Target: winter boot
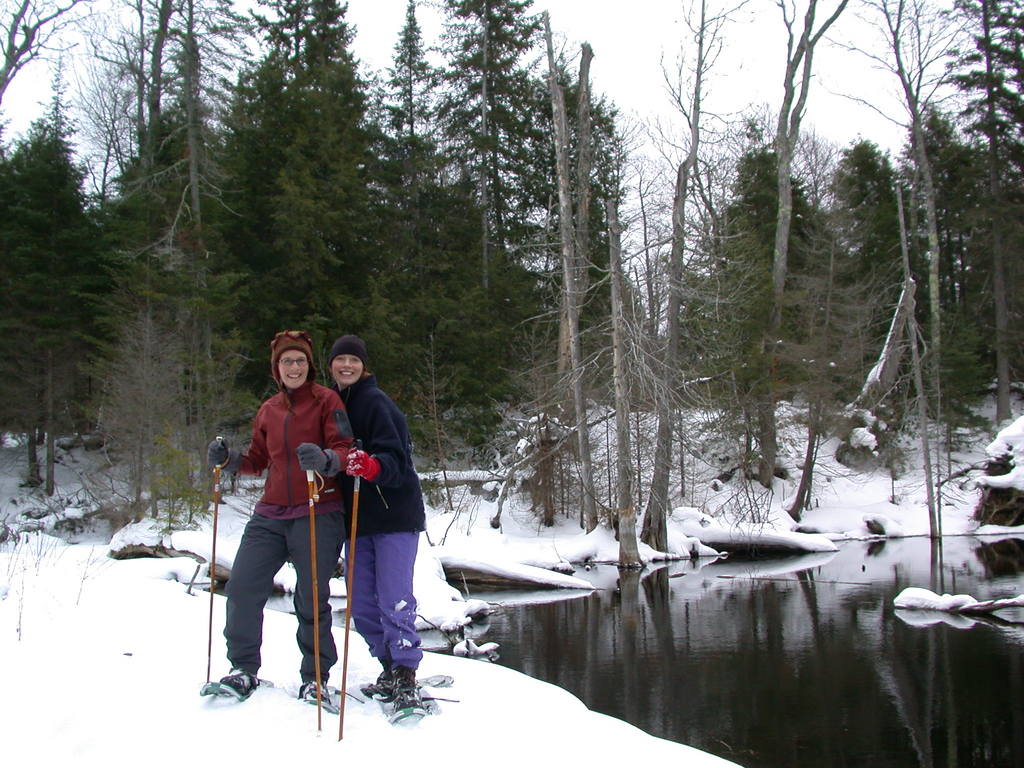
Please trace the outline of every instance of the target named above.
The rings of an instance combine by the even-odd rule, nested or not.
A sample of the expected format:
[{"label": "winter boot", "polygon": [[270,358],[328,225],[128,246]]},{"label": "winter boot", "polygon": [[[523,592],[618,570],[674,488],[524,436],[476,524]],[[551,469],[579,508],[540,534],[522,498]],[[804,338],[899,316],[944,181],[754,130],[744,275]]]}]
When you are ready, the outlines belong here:
[{"label": "winter boot", "polygon": [[241,700],[248,698],[259,685],[259,679],[254,675],[245,670],[238,668],[233,668],[228,675],[220,679],[221,686],[228,688]]},{"label": "winter boot", "polygon": [[416,670],[406,666],[396,666],[394,670],[394,708],[396,712],[403,710],[419,711],[426,712],[419,687],[416,681]]},{"label": "winter boot", "polygon": [[362,686],[360,689],[363,694],[368,697],[383,701],[391,701],[395,695],[395,683],[394,672],[389,659],[381,659],[382,670],[375,683]]},{"label": "winter boot", "polygon": [[[297,698],[313,705],[317,704],[318,687],[315,681],[305,681],[300,687]],[[338,709],[338,703],[332,696],[331,690],[325,683],[320,688],[320,704],[329,711],[336,714]]]}]

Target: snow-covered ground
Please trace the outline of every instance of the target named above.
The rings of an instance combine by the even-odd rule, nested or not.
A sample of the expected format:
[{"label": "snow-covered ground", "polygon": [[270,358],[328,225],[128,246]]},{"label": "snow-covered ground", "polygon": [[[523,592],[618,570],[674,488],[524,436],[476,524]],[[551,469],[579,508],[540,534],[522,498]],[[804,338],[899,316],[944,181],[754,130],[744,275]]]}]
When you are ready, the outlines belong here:
[{"label": "snow-covered ground", "polygon": [[[128,544],[150,544],[209,558],[210,528],[164,534],[150,521],[121,529],[113,536],[52,536],[83,512],[74,477],[88,475],[88,458],[79,451],[66,454],[58,480],[63,501],[45,510],[39,497],[18,487],[23,448],[9,443],[0,449],[0,521],[24,531],[30,515],[39,531],[0,545],[0,656],[3,660],[0,718],[5,734],[5,758],[37,762],[70,758],[82,766],[118,765],[139,760],[158,766],[198,760],[229,761],[288,759],[412,760],[423,765],[446,765],[455,760],[505,758],[497,764],[522,760],[606,764],[639,758],[703,768],[733,764],[682,745],[652,737],[629,725],[591,711],[567,692],[484,661],[428,652],[420,673],[454,675],[455,687],[441,692],[443,713],[409,729],[392,728],[374,707],[348,700],[344,742],[337,744],[338,718],[324,713],[322,733],[317,732],[316,709],[296,701],[298,655],[294,639],[294,619],[285,613],[267,610],[262,675],[276,683],[241,705],[214,701],[196,695],[206,678],[209,593],[186,587],[196,572],[196,560],[186,557],[113,561],[107,553]],[[489,525],[497,503],[458,487],[454,491],[455,513],[430,508],[415,584],[423,628],[442,628],[455,637],[488,603],[464,595],[444,581],[442,567],[478,566],[495,573],[535,579],[546,600],[586,592],[591,584],[571,575],[572,563],[617,560],[617,542],[605,528],[586,535],[568,518],[552,528],[540,527],[521,500],[505,504],[500,532]],[[826,556],[840,539],[872,537],[881,529],[890,537],[927,535],[924,482],[913,470],[894,483],[884,471],[855,473],[830,460],[833,445],[820,453],[813,507],[797,527],[781,510],[796,481],[778,481],[767,520],[754,524],[727,516],[730,487],[708,482],[691,506],[679,506],[671,515],[669,552],[640,551],[644,560],[699,556],[710,562],[729,543],[758,542]],[[1005,529],[976,529],[970,516],[978,499],[977,475],[945,485],[942,510],[944,535],[1002,533]],[[252,499],[244,496],[226,496],[220,508],[217,560],[229,569]],[[954,456],[963,465],[1024,446],[1024,418],[998,435]],[[227,672],[222,636],[223,598],[213,597],[212,678]],[[374,679],[377,669],[353,631],[348,683]],[[291,591],[295,580],[286,566],[277,578],[282,591]],[[344,583],[335,581],[331,594],[344,596]],[[340,685],[341,669],[335,668],[330,683]],[[340,648],[344,633],[334,628]]]},{"label": "snow-covered ground", "polygon": [[[160,767],[199,763],[216,765],[329,764],[391,765],[407,761],[426,766],[445,766],[469,759],[504,764],[606,763],[613,756],[639,756],[662,763],[707,768],[734,764],[684,746],[650,736],[623,722],[592,712],[569,693],[494,664],[428,652],[420,672],[452,674],[456,685],[439,693],[456,701],[442,703],[443,712],[410,729],[389,726],[375,704],[347,703],[344,739],[338,744],[338,718],[324,712],[322,732],[317,730],[317,709],[296,700],[298,656],[293,616],[267,610],[261,675],[275,683],[241,704],[198,697],[199,686],[206,680],[208,593],[188,594],[179,579],[193,570],[190,559],[110,560],[105,546],[67,543],[36,533],[0,556],[0,580],[5,585],[0,607],[0,657],[3,661],[0,719],[4,734],[4,760],[7,765],[119,766],[140,763]],[[349,683],[371,680],[379,671],[354,632],[349,668]],[[226,671],[222,640],[223,598],[214,597],[213,677]],[[331,684],[340,684],[340,670],[336,668]],[[334,629],[339,644],[344,633]]]}]

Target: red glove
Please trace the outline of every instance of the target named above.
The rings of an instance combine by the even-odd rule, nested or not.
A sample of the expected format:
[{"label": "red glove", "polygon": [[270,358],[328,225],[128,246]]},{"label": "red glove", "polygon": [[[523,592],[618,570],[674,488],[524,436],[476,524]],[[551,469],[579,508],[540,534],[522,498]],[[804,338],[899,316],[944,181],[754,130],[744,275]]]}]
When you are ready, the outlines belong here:
[{"label": "red glove", "polygon": [[353,476],[358,476],[370,481],[374,481],[381,471],[381,466],[379,461],[374,457],[359,449],[354,449],[349,452],[346,467],[346,474]]}]

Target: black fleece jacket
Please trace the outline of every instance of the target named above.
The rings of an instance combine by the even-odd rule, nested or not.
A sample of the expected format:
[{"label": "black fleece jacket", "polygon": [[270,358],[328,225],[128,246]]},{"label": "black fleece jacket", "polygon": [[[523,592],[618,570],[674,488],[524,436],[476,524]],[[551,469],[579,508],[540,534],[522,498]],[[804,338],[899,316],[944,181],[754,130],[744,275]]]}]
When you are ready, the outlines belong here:
[{"label": "black fleece jacket", "polygon": [[[358,536],[397,532],[417,532],[425,529],[425,516],[420,482],[412,461],[412,445],[404,415],[387,395],[377,387],[376,376],[368,375],[344,390],[334,386],[345,405],[355,438],[362,443],[362,449],[380,461],[381,471],[374,481],[361,480],[358,523]],[[354,478],[341,472],[338,477],[350,516]],[[346,529],[351,530],[351,517],[346,520]]]}]

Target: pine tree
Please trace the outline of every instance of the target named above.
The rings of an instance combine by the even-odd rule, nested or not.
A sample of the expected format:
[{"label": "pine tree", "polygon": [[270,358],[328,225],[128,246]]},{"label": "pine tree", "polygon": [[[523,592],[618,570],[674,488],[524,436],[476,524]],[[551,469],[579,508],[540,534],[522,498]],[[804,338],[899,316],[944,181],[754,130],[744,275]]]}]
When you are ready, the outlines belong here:
[{"label": "pine tree", "polygon": [[[260,61],[241,75],[227,120],[226,161],[232,189],[220,224],[233,262],[244,275],[250,288],[240,322],[249,349],[263,349],[273,333],[286,327],[304,326],[322,344],[342,324],[357,321],[366,301],[367,277],[377,254],[371,247],[372,220],[369,215],[366,170],[369,161],[368,136],[364,126],[365,96],[350,50],[351,34],[344,18],[345,6],[335,0],[273,0],[265,4],[273,15],[258,22],[268,51]],[[266,364],[261,356],[246,369],[251,382],[266,381]]]},{"label": "pine tree", "polygon": [[986,194],[982,210],[987,212],[984,228],[991,260],[993,319],[993,348],[996,377],[996,421],[1000,422],[1010,418],[1010,383],[1012,362],[1020,363],[1020,356],[1012,353],[1019,345],[1010,325],[1012,297],[1016,295],[1012,255],[1024,241],[1024,197],[1019,192],[1024,174],[1024,40],[1024,6],[1017,0],[959,0],[957,10],[968,19],[973,35],[973,49],[961,52],[956,63],[954,81],[970,98],[965,114],[969,122],[969,130],[984,142],[987,175]]},{"label": "pine tree", "polygon": [[84,427],[83,407],[91,383],[82,368],[99,335],[96,319],[96,302],[110,279],[102,255],[98,228],[84,190],[85,171],[74,161],[73,126],[68,118],[59,83],[47,115],[32,125],[26,137],[16,144],[0,173],[0,249],[0,279],[5,295],[0,321],[3,344],[0,354],[0,379],[3,389],[2,424],[30,435],[30,444],[36,434],[45,435],[47,448],[46,492],[54,493],[54,440],[58,433]]},{"label": "pine tree", "polygon": [[[507,260],[531,239],[528,234],[549,202],[530,193],[530,165],[550,154],[540,126],[549,120],[544,85],[532,71],[532,62],[527,60],[537,40],[538,21],[528,16],[531,0],[446,0],[448,20],[444,41],[446,91],[440,96],[439,112],[446,148],[459,172],[474,186],[481,215],[480,270],[482,286],[488,288],[494,273],[501,273]],[[552,167],[549,159],[543,165]]]},{"label": "pine tree", "polygon": [[842,247],[842,255],[837,264],[837,279],[842,285],[861,288],[862,306],[868,313],[868,338],[859,346],[864,366],[871,367],[889,329],[893,308],[898,300],[902,283],[896,193],[897,175],[888,156],[870,141],[861,140],[842,151],[832,185],[834,200],[832,211]]},{"label": "pine tree", "polygon": [[[382,101],[384,117],[371,166],[375,193],[373,203],[375,257],[371,265],[366,316],[344,326],[365,336],[374,352],[374,367],[392,395],[403,399],[413,430],[424,436],[426,426],[416,415],[433,410],[448,413],[448,430],[476,444],[486,436],[493,424],[492,403],[508,398],[513,390],[507,364],[508,345],[521,333],[522,324],[538,310],[529,272],[511,264],[487,291],[480,284],[477,256],[480,239],[479,212],[473,188],[465,179],[447,172],[448,159],[439,149],[434,95],[435,73],[425,60],[414,0],[410,0]],[[444,372],[444,386],[435,390],[426,386],[428,366]]]},{"label": "pine tree", "polygon": [[[694,275],[691,297],[684,307],[685,323],[682,335],[692,345],[702,345],[702,374],[722,383],[726,412],[733,415],[748,447],[753,448],[754,437],[759,430],[757,419],[769,400],[791,398],[805,376],[796,349],[805,338],[807,326],[795,288],[783,310],[775,347],[768,353],[760,342],[772,310],[772,269],[778,199],[776,181],[776,157],[771,148],[755,144],[743,156],[738,164],[736,178],[724,217],[726,224],[720,252],[709,263],[711,269],[705,274]],[[788,262],[790,275],[807,275],[811,270],[813,253],[808,245],[812,220],[817,214],[808,203],[800,180],[792,179],[793,222]],[[745,464],[757,464],[761,457],[752,453],[741,460]],[[708,317],[716,320],[709,328]]]},{"label": "pine tree", "polygon": [[949,425],[972,419],[970,408],[993,379],[994,365],[992,323],[992,261],[989,238],[977,235],[989,228],[990,216],[985,207],[988,201],[985,157],[981,146],[967,140],[947,116],[931,113],[925,125],[925,144],[933,172],[941,261],[940,297],[943,315],[944,356],[941,362],[942,417]]}]

